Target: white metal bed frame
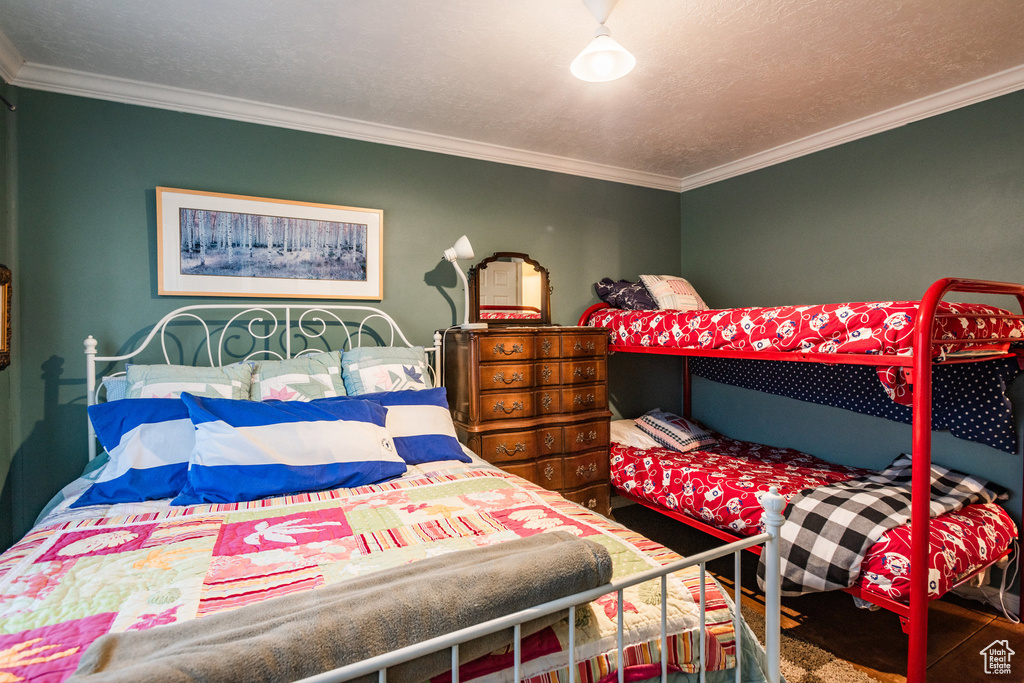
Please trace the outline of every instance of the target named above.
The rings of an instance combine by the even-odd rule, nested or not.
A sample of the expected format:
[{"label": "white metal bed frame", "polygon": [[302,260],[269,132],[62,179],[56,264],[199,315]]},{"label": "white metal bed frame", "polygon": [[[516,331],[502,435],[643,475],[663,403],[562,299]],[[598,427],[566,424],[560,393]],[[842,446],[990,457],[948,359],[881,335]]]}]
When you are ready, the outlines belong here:
[{"label": "white metal bed frame", "polygon": [[[307,678],[300,683],[336,683],[378,672],[378,683],[386,683],[387,668],[450,647],[452,658],[452,683],[459,683],[459,644],[511,627],[513,631],[514,655],[513,681],[521,681],[521,625],[542,616],[568,609],[569,637],[567,660],[570,683],[575,683],[575,608],[614,591],[617,595],[617,662],[623,662],[623,590],[653,579],[661,580],[661,683],[667,683],[667,575],[698,564],[701,579],[699,598],[700,622],[700,682],[706,681],[705,586],[706,562],[732,554],[734,558],[735,584],[733,619],[736,657],[735,682],[742,682],[741,554],[744,549],[763,543],[766,567],[765,594],[765,675],[768,683],[780,682],[780,583],[779,534],[786,502],[774,486],[761,498],[766,532],[586,591],[540,605]],[[181,307],[165,315],[131,353],[114,356],[97,356],[97,341],[90,335],[85,340],[87,404],[98,403],[97,363],[116,364],[136,358],[159,335],[164,362],[172,364],[167,346],[168,327],[176,322],[198,323],[203,331],[198,346],[204,346],[211,367],[216,347],[216,367],[224,364],[225,345],[229,334],[245,329],[254,345],[265,344],[241,358],[229,358],[230,362],[267,358],[286,359],[322,349],[309,348],[310,341],[323,339],[329,329],[337,329],[342,342],[321,350],[348,349],[362,347],[363,337],[387,339],[391,347],[397,338],[407,347],[414,347],[391,317],[378,308],[357,305],[229,304],[206,304]],[[441,385],[441,333],[433,334],[433,345],[424,349],[431,354],[431,372]],[[221,311],[227,315],[218,332],[210,326],[196,311]],[[88,423],[89,459],[96,457],[96,433]],[[303,340],[304,348],[293,354],[293,337]],[[341,311],[362,315],[361,320],[344,320]],[[275,336],[284,341],[277,349],[268,346]],[[618,666],[618,683],[624,683],[624,667]],[[387,327],[384,334],[368,324],[372,322]],[[261,333],[254,329],[256,325],[269,326],[270,331]],[[124,370],[105,373],[108,377],[123,374]]]}]

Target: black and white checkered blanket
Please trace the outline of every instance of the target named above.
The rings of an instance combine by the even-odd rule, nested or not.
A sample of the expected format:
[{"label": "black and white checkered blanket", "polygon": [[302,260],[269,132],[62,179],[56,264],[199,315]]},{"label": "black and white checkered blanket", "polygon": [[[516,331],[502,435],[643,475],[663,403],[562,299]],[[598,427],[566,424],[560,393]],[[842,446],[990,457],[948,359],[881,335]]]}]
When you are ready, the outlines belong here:
[{"label": "black and white checkered blanket", "polygon": [[[802,491],[789,501],[781,531],[780,551],[783,595],[791,596],[850,587],[857,580],[863,558],[872,545],[888,530],[909,523],[911,495],[911,457],[903,453],[885,470],[878,474]],[[993,501],[1007,495],[1001,488],[983,479],[933,465],[930,513],[931,517],[958,510],[967,504]],[[764,588],[763,554],[758,569],[759,584]]]}]

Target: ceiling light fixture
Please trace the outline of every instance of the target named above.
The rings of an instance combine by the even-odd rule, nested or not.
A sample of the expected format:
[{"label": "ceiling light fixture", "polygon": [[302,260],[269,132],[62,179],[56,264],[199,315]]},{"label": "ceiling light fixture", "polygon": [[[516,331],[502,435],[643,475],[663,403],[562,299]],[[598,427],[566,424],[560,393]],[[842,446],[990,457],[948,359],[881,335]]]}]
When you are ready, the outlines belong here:
[{"label": "ceiling light fixture", "polygon": [[571,73],[580,80],[591,82],[602,82],[614,80],[623,77],[634,68],[636,61],[632,54],[630,53],[611,37],[610,32],[604,25],[618,0],[582,0],[600,25],[596,30],[592,41],[573,61],[570,67]]}]

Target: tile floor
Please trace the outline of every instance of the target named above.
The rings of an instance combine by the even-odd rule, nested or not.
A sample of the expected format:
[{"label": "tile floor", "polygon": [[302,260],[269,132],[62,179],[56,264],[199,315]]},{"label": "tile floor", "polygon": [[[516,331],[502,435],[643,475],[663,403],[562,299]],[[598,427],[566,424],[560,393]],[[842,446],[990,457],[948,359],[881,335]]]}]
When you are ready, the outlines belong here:
[{"label": "tile floor", "polygon": [[[1024,681],[1024,625],[1013,624],[995,610],[980,603],[953,597],[932,603],[929,618],[929,683],[963,683],[1001,681]],[[895,615],[883,610],[873,612],[856,608],[847,593],[834,592],[783,599],[783,630],[831,652],[883,683],[905,682],[906,638]],[[716,539],[636,504],[614,509],[616,521],[683,554],[697,552],[721,544]],[[1011,675],[986,675],[980,650],[996,640],[1007,640],[1016,657],[1011,657]],[[745,602],[756,606],[764,601],[756,586],[756,555],[744,554],[742,584]],[[708,569],[721,579],[731,593],[733,589],[733,561],[731,557],[708,564]]]}]

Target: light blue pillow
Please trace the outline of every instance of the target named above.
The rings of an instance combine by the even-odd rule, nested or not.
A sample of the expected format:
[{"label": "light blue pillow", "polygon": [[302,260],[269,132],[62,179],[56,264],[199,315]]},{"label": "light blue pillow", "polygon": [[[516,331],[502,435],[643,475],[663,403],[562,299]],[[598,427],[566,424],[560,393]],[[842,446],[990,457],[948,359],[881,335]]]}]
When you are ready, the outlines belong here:
[{"label": "light blue pillow", "polygon": [[111,458],[92,486],[69,507],[76,508],[90,505],[140,501],[175,497],[185,484],[190,454],[195,443],[195,431],[185,404],[179,399],[148,398],[121,400],[89,406],[88,412],[99,440]]},{"label": "light blue pillow", "polygon": [[427,389],[433,387],[429,374],[426,354],[423,347],[400,348],[396,347],[365,347],[345,352],[342,356],[342,369],[344,384],[349,395],[359,395],[371,393],[390,391]]},{"label": "light blue pillow", "polygon": [[105,388],[105,400],[109,402],[123,399],[127,397],[128,386],[127,379],[125,375],[102,377],[102,383]]},{"label": "light blue pillow", "polygon": [[171,504],[226,503],[324,489],[361,486],[386,480],[404,474],[406,467],[385,427],[386,410],[380,404],[337,397],[305,402],[257,402],[195,397],[185,392],[182,397],[196,430],[196,444],[188,471],[188,484]]},{"label": "light blue pillow", "polygon": [[366,394],[359,398],[381,404],[387,409],[386,426],[394,442],[398,453],[407,464],[415,464],[445,460],[456,460],[469,463],[471,459],[462,451],[451,417],[444,387],[414,391],[401,391]]}]

